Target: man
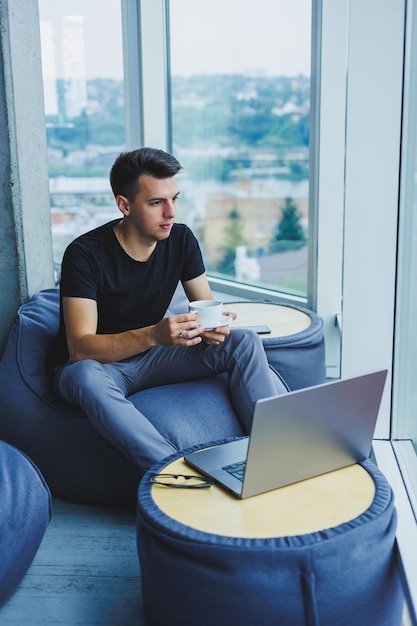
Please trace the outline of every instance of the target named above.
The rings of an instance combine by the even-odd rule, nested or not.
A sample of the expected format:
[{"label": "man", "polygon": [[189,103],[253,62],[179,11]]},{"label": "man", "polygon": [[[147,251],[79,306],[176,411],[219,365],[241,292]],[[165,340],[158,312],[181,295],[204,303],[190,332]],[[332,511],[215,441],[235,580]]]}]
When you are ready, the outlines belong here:
[{"label": "man", "polygon": [[55,392],[68,402],[81,407],[97,430],[143,471],[176,450],[134,406],[126,397],[141,389],[182,381],[227,371],[233,405],[246,430],[249,431],[254,405],[258,399],[287,392],[285,385],[269,368],[261,340],[252,331],[230,330],[227,325],[207,332],[200,325],[196,314],[191,312],[163,317],[180,280],[190,301],[213,298],[197,240],[186,225],[174,223],[179,192],[175,176],[182,167],[172,155],[152,148],[144,148],[119,155],[112,168],[109,180],[122,217],[79,237],[69,245],[63,258],[61,276],[61,316],[60,335],[67,349],[65,363],[55,371]]}]

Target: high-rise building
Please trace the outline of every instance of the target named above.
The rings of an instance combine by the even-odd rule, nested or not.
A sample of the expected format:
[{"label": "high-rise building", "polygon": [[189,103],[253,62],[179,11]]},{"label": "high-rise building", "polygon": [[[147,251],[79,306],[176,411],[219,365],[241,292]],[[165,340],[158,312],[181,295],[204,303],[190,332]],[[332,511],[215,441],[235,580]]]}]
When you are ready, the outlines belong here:
[{"label": "high-rise building", "polygon": [[42,49],[41,48],[44,88],[45,112],[47,116],[58,114],[57,72],[53,22],[48,20],[40,22]]},{"label": "high-rise building", "polygon": [[87,88],[84,37],[84,20],[83,16],[64,16],[62,19],[62,70],[64,82],[64,93],[65,115],[67,119],[78,116],[82,113],[86,106],[87,102]]}]

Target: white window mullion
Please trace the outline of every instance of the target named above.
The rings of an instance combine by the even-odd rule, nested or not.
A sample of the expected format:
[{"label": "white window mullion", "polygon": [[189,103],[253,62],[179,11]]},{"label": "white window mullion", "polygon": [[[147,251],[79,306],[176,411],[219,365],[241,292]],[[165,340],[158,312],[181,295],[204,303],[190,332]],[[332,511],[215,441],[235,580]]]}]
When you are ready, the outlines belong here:
[{"label": "white window mullion", "polygon": [[395,363],[394,367],[396,384],[393,393],[393,438],[398,439],[410,439],[417,443],[417,424],[416,413],[417,399],[416,374],[417,370],[415,356],[417,348],[416,316],[417,306],[416,291],[414,287],[417,275],[417,172],[417,121],[416,117],[417,95],[416,75],[417,71],[417,0],[407,0],[407,24],[404,95],[400,216],[399,233],[397,298],[395,340]]},{"label": "white window mullion", "polygon": [[141,96],[142,92],[142,81],[140,57],[140,23],[139,6],[137,0],[121,0],[124,77],[125,109],[126,145],[127,149],[133,149],[143,145],[143,119],[142,100]]},{"label": "white window mullion", "polygon": [[336,317],[341,311],[343,246],[343,224],[345,181],[344,177],[345,155],[346,83],[347,60],[348,0],[323,0],[321,9],[320,114],[318,187],[317,271],[316,288],[317,311],[323,319],[326,345],[326,368],[328,377],[338,377],[340,373],[340,331],[336,323]]},{"label": "white window mullion", "polygon": [[141,34],[140,32],[141,50],[143,121],[144,145],[162,149],[168,149],[168,94],[166,28],[166,0],[140,0],[140,12]]},{"label": "white window mullion", "polygon": [[349,7],[348,77],[347,92],[345,212],[344,224],[342,370],[344,377],[386,367],[390,373],[387,382],[376,432],[377,438],[389,438],[391,388],[391,371],[393,351],[394,307],[396,271],[396,249],[399,182],[404,32],[404,0],[385,0],[382,4],[377,0],[350,0]]},{"label": "white window mullion", "polygon": [[146,145],[162,149],[168,149],[168,93],[166,29],[166,0],[121,0],[123,24],[124,63],[125,83],[127,147],[132,149]]}]

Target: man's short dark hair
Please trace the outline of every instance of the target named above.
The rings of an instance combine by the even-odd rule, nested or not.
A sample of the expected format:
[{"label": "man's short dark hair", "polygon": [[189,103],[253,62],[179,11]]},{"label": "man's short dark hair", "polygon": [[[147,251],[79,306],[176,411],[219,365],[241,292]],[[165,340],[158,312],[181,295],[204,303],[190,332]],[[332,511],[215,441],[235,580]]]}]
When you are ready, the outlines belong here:
[{"label": "man's short dark hair", "polygon": [[125,196],[128,200],[132,201],[140,189],[139,178],[142,175],[148,175],[158,179],[170,178],[177,174],[182,168],[182,167],[176,158],[163,150],[146,147],[138,149],[128,152],[124,152],[119,155],[112,167],[110,173],[110,182],[114,196],[121,195]]}]

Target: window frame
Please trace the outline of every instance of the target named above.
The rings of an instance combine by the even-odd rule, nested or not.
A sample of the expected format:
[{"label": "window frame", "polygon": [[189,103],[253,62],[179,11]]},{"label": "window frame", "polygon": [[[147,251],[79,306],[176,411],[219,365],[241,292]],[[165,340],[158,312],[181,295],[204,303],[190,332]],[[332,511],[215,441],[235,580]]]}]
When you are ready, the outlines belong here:
[{"label": "window frame", "polygon": [[[319,86],[313,94],[314,139],[312,143],[311,212],[309,296],[305,299],[224,279],[210,278],[214,289],[230,293],[233,297],[270,299],[274,301],[306,305],[316,310],[324,320],[327,352],[331,353],[328,373],[338,375],[339,364],[344,377],[385,366],[392,370],[396,253],[397,201],[399,190],[400,143],[403,48],[403,20],[399,16],[405,9],[405,0],[387,0],[378,20],[374,20],[378,0],[313,0],[312,77]],[[137,132],[135,141],[169,150],[169,129],[167,35],[168,0],[121,0],[127,25],[129,12],[138,28],[125,30],[126,52],[141,57],[139,79],[135,62],[127,66],[127,81],[140,90],[141,133]],[[363,152],[364,136],[372,134],[369,141],[379,139],[379,130],[385,119],[391,119],[389,131],[384,133],[383,145],[368,168],[365,185],[363,181]],[[368,231],[383,214],[384,228],[377,231],[379,250],[373,250],[373,261],[370,268],[366,236],[358,231],[356,224],[365,218]],[[383,408],[384,418],[378,437],[390,438],[390,379]],[[336,315],[342,318],[342,347],[340,355],[340,332],[336,323]],[[375,74],[372,90],[366,89],[368,73]],[[374,280],[375,267],[384,275],[384,283]],[[366,96],[366,116],[362,115],[364,92]],[[358,344],[363,352],[359,363],[357,356]],[[386,304],[376,314],[377,302]],[[387,82],[394,87],[386,93]],[[355,246],[347,245],[347,241],[355,241]]]},{"label": "window frame", "polygon": [[[348,71],[348,63],[359,62],[354,49],[348,39],[349,27],[361,28],[356,14],[372,13],[374,0],[367,0],[362,11],[355,0],[312,0],[312,61],[311,66],[312,88],[311,110],[312,130],[310,150],[310,187],[308,289],[307,298],[209,276],[213,289],[241,299],[269,299],[276,302],[306,306],[316,311],[323,318],[326,346],[327,376],[352,375],[358,370],[355,354],[349,346],[356,344],[355,333],[361,325],[352,303],[356,302],[355,289],[360,262],[344,243],[355,219],[354,203],[359,191],[355,163],[360,161],[354,151],[355,141],[345,142],[347,122],[358,136],[365,130],[357,119],[353,104],[362,83],[360,66]],[[125,64],[128,118],[141,118],[140,123],[126,123],[131,132],[127,139],[127,145],[150,145],[170,150],[170,139],[168,29],[169,0],[121,0],[124,30],[125,57],[135,59]],[[371,369],[382,360],[390,370],[392,345],[385,345],[370,349],[362,368]],[[392,312],[379,324],[371,307],[367,307],[367,321],[361,326],[378,325],[373,334],[392,333]],[[395,279],[392,260],[393,244],[388,236],[389,255],[382,259],[389,275],[389,294],[382,294],[382,300],[392,300]],[[343,348],[336,318],[343,319]],[[369,40],[368,50],[372,49],[373,34],[373,30],[364,38]],[[382,20],[380,32],[386,35],[387,20]],[[390,179],[384,187],[392,198],[392,187]],[[385,423],[388,418],[388,401],[385,401]],[[368,279],[368,272],[363,272],[362,279]],[[394,40],[396,35],[388,35],[388,39]],[[390,435],[385,427],[384,436]],[[364,264],[363,251],[360,260]],[[367,302],[372,299],[369,292]]]},{"label": "window frame", "polygon": [[[306,299],[223,279],[209,277],[214,290],[230,293],[233,297],[270,299],[279,302],[303,304],[317,311],[324,321],[329,376],[348,376],[385,366],[391,372],[396,256],[396,202],[398,192],[399,148],[400,140],[403,46],[402,22],[398,18],[405,1],[389,0],[376,22],[375,16],[377,0],[313,0],[312,77],[319,86],[313,95],[314,142],[312,140],[309,276],[309,293]],[[123,12],[138,11],[134,21],[139,30],[125,30],[126,52],[140,57],[140,79],[135,81],[141,91],[142,135],[137,137],[141,144],[169,149],[169,128],[167,34],[167,15],[169,0],[122,0]],[[368,171],[368,185],[363,184],[363,137],[372,132],[374,141],[378,139],[379,128],[376,120],[393,119],[393,109],[395,118],[380,150]],[[369,267],[367,239],[355,230],[357,222],[364,218],[368,228],[380,218],[382,210],[384,227],[378,231],[379,250],[374,253],[372,267]],[[383,404],[378,437],[390,438],[390,376]],[[374,88],[366,91],[368,72],[374,73],[382,64],[385,68],[373,82]],[[374,280],[374,269],[378,267],[385,278],[384,284]],[[361,116],[363,93],[366,95],[368,117]],[[132,86],[135,63],[127,68],[127,79]],[[337,315],[342,319],[342,341],[340,350],[340,330],[336,322]],[[375,315],[376,302],[388,303]],[[357,357],[357,345],[364,351],[359,364]],[[386,80],[396,87],[385,93]],[[362,39],[355,36],[349,42],[349,34],[363,33]],[[377,203],[372,195],[369,189],[378,190]],[[356,240],[358,245],[346,245],[346,241]],[[381,93],[385,99],[381,110]],[[371,114],[380,109],[380,116]],[[364,199],[368,201],[363,213]]]}]

